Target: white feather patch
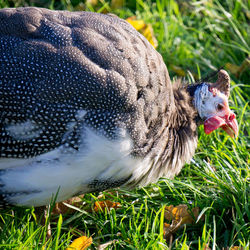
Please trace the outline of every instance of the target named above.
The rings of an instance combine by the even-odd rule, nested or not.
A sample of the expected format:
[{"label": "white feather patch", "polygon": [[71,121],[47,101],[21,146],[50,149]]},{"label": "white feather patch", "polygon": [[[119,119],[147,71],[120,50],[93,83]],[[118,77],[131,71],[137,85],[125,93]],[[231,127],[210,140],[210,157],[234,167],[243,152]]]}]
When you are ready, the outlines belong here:
[{"label": "white feather patch", "polygon": [[38,137],[42,131],[42,130],[34,121],[28,120],[22,123],[10,124],[5,126],[5,129],[8,134],[12,137],[17,140],[27,140],[32,139]]},{"label": "white feather patch", "polygon": [[[142,160],[131,157],[130,155],[133,145],[131,140],[125,130],[121,130],[120,140],[110,140],[102,136],[98,135],[92,130],[87,128],[84,137],[84,144],[74,153],[65,153],[63,146],[48,153],[38,156],[27,162],[20,160],[14,160],[14,164],[7,163],[12,168],[4,172],[0,177],[0,182],[4,185],[1,191],[17,193],[7,199],[14,204],[30,206],[41,206],[49,203],[52,195],[57,193],[58,189],[60,188],[57,200],[60,201],[67,199],[80,192],[84,193],[89,191],[87,185],[97,178],[102,180],[110,179],[115,181],[126,178],[132,174],[137,178],[150,167],[144,164]],[[6,168],[7,161],[0,161],[0,168]],[[13,168],[15,163],[17,168]]]}]

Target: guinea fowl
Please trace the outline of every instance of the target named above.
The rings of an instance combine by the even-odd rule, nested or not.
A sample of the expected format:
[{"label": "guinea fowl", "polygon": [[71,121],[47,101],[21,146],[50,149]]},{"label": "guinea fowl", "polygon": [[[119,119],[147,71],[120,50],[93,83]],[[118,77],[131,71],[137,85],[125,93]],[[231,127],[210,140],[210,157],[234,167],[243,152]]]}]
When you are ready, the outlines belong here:
[{"label": "guinea fowl", "polygon": [[221,126],[231,137],[239,132],[234,113],[229,109],[228,102],[230,83],[229,75],[223,69],[218,72],[218,80],[214,83],[202,83],[186,86],[171,83],[167,69],[160,55],[141,34],[125,21],[111,15],[83,12],[52,11],[47,9],[28,7],[30,8],[4,9],[0,10],[0,165],[0,194],[2,203],[23,206],[39,206],[49,204],[52,195],[58,192],[57,201],[61,201],[80,194],[121,186],[129,188],[146,185],[157,180],[163,176],[172,177],[179,173],[184,163],[191,160],[197,145],[197,128],[202,122],[207,135]]}]

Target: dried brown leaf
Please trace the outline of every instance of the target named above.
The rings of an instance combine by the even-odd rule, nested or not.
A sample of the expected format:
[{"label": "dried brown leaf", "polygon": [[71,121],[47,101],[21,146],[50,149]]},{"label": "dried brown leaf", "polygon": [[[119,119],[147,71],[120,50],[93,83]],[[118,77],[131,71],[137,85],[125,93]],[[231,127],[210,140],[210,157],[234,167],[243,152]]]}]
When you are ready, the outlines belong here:
[{"label": "dried brown leaf", "polygon": [[199,212],[199,208],[197,207],[193,208],[190,212],[187,205],[183,204],[182,204],[175,207],[172,205],[165,207],[164,218],[170,223],[164,223],[164,238],[169,239],[171,235],[177,231],[183,224],[190,224],[195,223],[196,219],[198,218]]},{"label": "dried brown leaf", "polygon": [[197,218],[199,214],[199,208],[197,207],[193,208],[190,212],[188,209],[188,206],[184,204],[182,204],[175,207],[172,205],[169,206],[165,208],[165,213],[164,215],[166,220],[170,221],[171,220],[182,221],[182,224],[189,224],[194,223]]},{"label": "dried brown leaf", "polygon": [[116,209],[121,207],[121,204],[118,202],[113,202],[109,200],[104,200],[106,201],[96,201],[94,205],[94,210],[95,212],[104,211],[105,209],[105,208],[109,210],[112,209],[110,208]]},{"label": "dried brown leaf", "polygon": [[75,212],[75,210],[71,208],[64,204],[66,203],[72,205],[76,207],[81,207],[83,203],[82,200],[82,198],[85,196],[83,195],[79,195],[81,196],[73,197],[63,202],[59,202],[55,204],[55,206],[52,211],[52,214],[55,215],[62,214],[71,213]]}]

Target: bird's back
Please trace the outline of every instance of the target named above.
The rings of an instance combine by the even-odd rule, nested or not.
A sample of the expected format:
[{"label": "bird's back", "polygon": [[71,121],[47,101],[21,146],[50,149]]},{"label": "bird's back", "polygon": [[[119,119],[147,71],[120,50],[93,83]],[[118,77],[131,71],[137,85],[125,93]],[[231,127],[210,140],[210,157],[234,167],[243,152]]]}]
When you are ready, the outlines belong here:
[{"label": "bird's back", "polygon": [[167,111],[171,112],[171,105],[173,105],[173,95],[167,70],[160,56],[145,39],[126,22],[114,16],[83,12],[52,11],[38,8],[20,8],[16,9],[0,9],[0,138],[0,156],[10,158],[29,158],[52,150],[64,143],[68,143],[70,147],[77,148],[79,143],[77,134],[82,125],[84,113],[84,123],[88,125],[108,138],[114,138],[116,134],[116,127],[127,127],[131,137],[137,141],[137,151],[142,154],[139,149],[147,139],[150,129],[162,113]]},{"label": "bird's back", "polygon": [[[84,12],[51,11],[39,8],[0,9],[0,200],[5,203],[37,206],[48,204],[52,194],[56,194],[60,187],[58,200],[64,200],[80,193],[96,191],[123,185],[131,187],[140,184],[144,185],[166,174],[172,175],[180,170],[181,161],[174,171],[169,172],[165,165],[174,156],[166,150],[173,147],[172,119],[175,113],[175,105],[173,92],[167,69],[159,53],[155,51],[148,41],[129,24],[115,16]],[[158,159],[163,155],[163,163]]]}]

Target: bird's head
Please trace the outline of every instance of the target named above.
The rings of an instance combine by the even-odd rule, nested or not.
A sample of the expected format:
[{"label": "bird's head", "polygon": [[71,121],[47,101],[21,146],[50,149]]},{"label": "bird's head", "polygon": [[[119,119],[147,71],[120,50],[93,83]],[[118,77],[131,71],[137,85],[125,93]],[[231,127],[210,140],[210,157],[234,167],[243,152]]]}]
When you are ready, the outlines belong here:
[{"label": "bird's head", "polygon": [[203,83],[199,85],[196,89],[194,93],[194,104],[198,112],[200,117],[204,122],[204,130],[206,134],[210,134],[213,131],[220,127],[227,133],[232,137],[237,136],[238,134],[238,125],[235,114],[231,111],[228,104],[228,100],[230,92],[230,79],[228,73],[224,70],[220,70],[218,73],[218,80],[214,83]]}]

